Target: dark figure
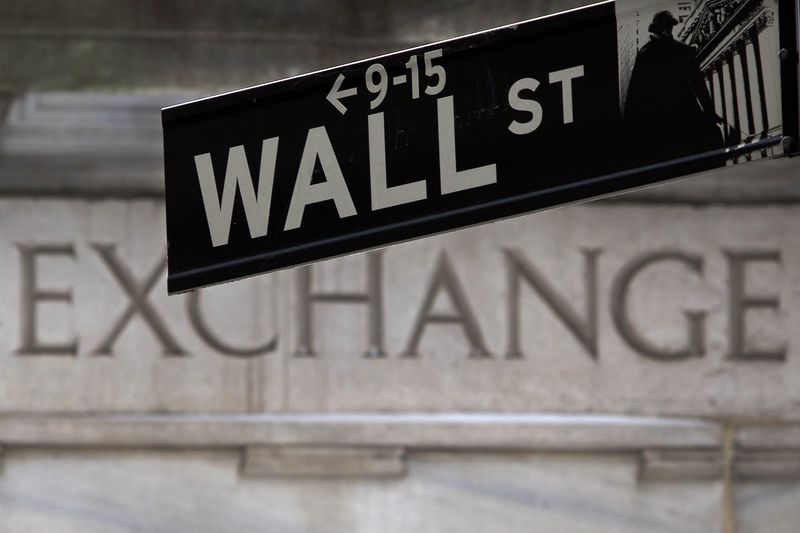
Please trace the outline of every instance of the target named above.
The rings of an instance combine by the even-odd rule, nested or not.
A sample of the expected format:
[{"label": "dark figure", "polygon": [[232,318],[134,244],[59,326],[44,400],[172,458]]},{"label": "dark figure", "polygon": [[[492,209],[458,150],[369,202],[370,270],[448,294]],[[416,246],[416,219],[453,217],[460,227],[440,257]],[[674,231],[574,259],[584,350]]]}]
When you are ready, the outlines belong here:
[{"label": "dark figure", "polygon": [[672,35],[673,28],[678,22],[668,10],[656,14],[650,27],[651,39],[638,53],[629,86],[623,118],[625,143],[631,163],[635,165],[653,163],[687,155],[691,155],[722,147],[722,139],[712,101],[698,64],[695,49],[674,39]]}]

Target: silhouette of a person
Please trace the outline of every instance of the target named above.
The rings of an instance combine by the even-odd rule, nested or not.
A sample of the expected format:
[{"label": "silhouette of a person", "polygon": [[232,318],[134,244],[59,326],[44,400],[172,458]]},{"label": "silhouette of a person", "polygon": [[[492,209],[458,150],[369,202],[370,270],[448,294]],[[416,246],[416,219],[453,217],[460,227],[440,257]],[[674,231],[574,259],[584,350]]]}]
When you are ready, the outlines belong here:
[{"label": "silhouette of a person", "polygon": [[678,22],[669,11],[661,11],[655,15],[649,29],[652,38],[638,51],[627,94],[623,116],[623,125],[625,141],[631,162],[635,164],[647,164],[708,151],[722,146],[722,138],[712,100],[697,61],[695,49],[674,39],[672,33]]}]

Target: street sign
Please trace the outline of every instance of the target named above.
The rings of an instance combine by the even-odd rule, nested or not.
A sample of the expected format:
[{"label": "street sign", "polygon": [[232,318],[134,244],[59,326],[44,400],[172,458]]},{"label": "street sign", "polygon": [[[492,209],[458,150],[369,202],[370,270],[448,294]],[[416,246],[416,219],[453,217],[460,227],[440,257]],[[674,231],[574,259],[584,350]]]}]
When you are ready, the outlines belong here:
[{"label": "street sign", "polygon": [[174,293],[625,190],[716,167],[742,163],[795,150],[798,129],[796,12],[794,0],[742,0],[685,2],[620,0],[608,2],[163,109],[168,246],[168,291]]}]

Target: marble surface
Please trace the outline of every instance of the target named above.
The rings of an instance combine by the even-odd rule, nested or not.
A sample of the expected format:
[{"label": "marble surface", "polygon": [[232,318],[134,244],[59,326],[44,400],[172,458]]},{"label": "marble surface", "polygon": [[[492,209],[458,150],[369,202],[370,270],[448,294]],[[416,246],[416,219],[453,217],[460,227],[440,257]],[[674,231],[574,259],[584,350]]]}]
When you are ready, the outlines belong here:
[{"label": "marble surface", "polygon": [[[800,399],[800,359],[795,357],[800,331],[792,326],[800,312],[800,251],[795,238],[800,212],[795,206],[585,205],[522,217],[392,247],[375,253],[372,268],[363,254],[217,287],[190,296],[165,296],[163,204],[160,200],[0,199],[0,298],[8,304],[0,308],[0,407],[4,412],[288,412],[303,413],[394,412],[542,412],[735,417],[795,420]],[[371,308],[364,296],[371,275],[378,277],[381,297]],[[362,300],[343,303],[329,300],[342,293],[361,294]],[[369,357],[375,328],[379,328],[380,357]],[[436,315],[450,317],[451,324],[436,323]],[[309,344],[314,355],[298,353]]]},{"label": "marble surface", "polygon": [[780,482],[741,483],[737,485],[735,499],[738,520],[737,525],[737,532],[744,533],[759,533],[763,532],[778,533],[791,533],[796,532],[800,523],[800,482],[796,481]]},{"label": "marble surface", "polygon": [[236,475],[236,455],[222,452],[61,452],[13,451],[8,454],[4,472],[0,479],[0,511],[3,517],[2,531],[116,532],[129,531],[163,532],[174,531],[369,532],[522,531],[703,533],[718,530],[720,489],[718,482],[700,482],[684,484],[639,484],[635,477],[635,462],[628,456],[510,455],[484,455],[418,454],[410,457],[407,478],[384,480],[243,480]]},{"label": "marble surface", "polygon": [[[307,532],[719,532],[723,521],[723,443],[728,435],[735,447],[732,488],[736,532],[795,532],[800,518],[800,483],[774,469],[797,466],[799,439],[800,373],[797,367],[800,260],[797,244],[800,190],[797,159],[755,163],[590,204],[508,221],[392,248],[382,253],[383,307],[374,314],[362,304],[313,304],[314,358],[297,358],[301,322],[297,272],[286,272],[206,290],[199,296],[166,298],[163,187],[158,108],[182,100],[268,81],[589,3],[584,0],[423,0],[258,2],[249,0],[52,1],[10,0],[0,5],[0,240],[0,532],[244,531]],[[471,325],[429,323],[412,358],[402,356],[443,251],[476,318]],[[363,254],[314,266],[311,292],[363,291],[369,276]],[[679,350],[687,342],[687,319],[703,315],[704,353],[676,361],[655,360],[630,345],[631,331],[638,332],[660,351]],[[375,473],[374,450],[390,448],[394,478],[274,478],[274,473],[308,472],[297,443],[313,448],[316,473]],[[535,267],[562,303],[562,317],[523,279],[517,292],[509,285],[509,248]],[[652,263],[632,281],[627,301],[630,323],[620,328],[612,307],[615,282],[638,259],[667,251],[674,260]],[[596,250],[596,334],[587,313],[588,250]],[[519,344],[524,358],[507,359],[514,293],[519,297]],[[781,303],[744,310],[746,329],[732,319],[736,295]],[[365,358],[375,317],[380,319],[385,358]],[[785,352],[785,360],[734,360],[729,356],[737,341],[746,353]],[[440,289],[430,312],[456,313],[452,295]],[[268,461],[248,470],[247,453],[269,447]],[[470,339],[481,338],[492,358],[470,358]],[[336,463],[344,447],[359,448],[347,469]],[[745,252],[752,260],[737,274],[735,264]],[[275,461],[273,446],[292,449]]]}]

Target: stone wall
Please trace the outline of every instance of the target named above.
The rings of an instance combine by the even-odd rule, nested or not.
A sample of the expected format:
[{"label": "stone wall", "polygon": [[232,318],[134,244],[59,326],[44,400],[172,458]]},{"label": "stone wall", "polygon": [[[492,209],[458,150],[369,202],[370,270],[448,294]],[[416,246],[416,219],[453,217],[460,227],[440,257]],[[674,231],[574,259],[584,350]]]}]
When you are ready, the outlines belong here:
[{"label": "stone wall", "polygon": [[0,5],[0,297],[0,531],[593,531],[796,531],[800,495],[800,374],[797,367],[800,265],[797,163],[787,159],[757,162],[605,200],[531,215],[174,297],[166,297],[164,214],[159,108],[166,105],[565,9],[581,2],[341,1],[280,2],[6,2]]}]

